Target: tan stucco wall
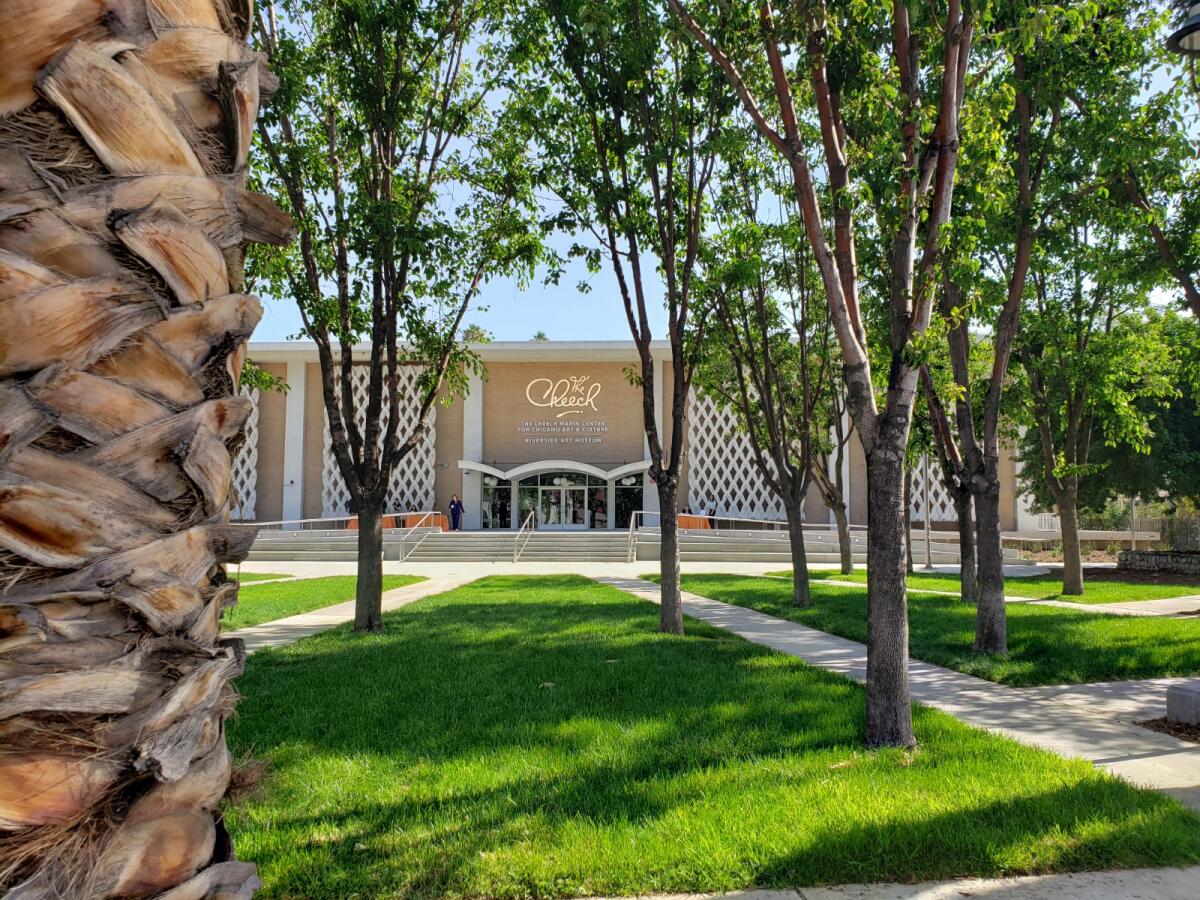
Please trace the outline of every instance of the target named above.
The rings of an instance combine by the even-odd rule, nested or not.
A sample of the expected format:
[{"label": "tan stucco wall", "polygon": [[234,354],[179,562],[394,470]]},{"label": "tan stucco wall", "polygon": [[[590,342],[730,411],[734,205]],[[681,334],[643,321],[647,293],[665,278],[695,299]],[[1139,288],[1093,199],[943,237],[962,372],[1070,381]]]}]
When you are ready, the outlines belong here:
[{"label": "tan stucco wall", "polygon": [[867,479],[865,455],[857,435],[853,435],[847,443],[849,462],[849,516],[851,525],[867,525]]},{"label": "tan stucco wall", "polygon": [[[273,391],[264,391],[259,394],[258,409],[258,457],[257,461],[255,519],[259,521],[276,521],[282,518],[284,439],[286,411],[286,394]],[[286,374],[286,364],[272,363],[259,366],[264,372],[282,379]]]},{"label": "tan stucco wall", "polygon": [[[512,362],[488,365],[483,428],[483,462],[501,468],[543,459],[564,459],[611,467],[643,458],[643,437],[638,389],[629,385],[622,374],[623,364],[611,362],[543,363]],[[556,417],[557,410],[536,406],[527,398],[527,386],[536,379],[550,379],[553,383],[565,378],[586,376],[591,384],[600,384],[600,393],[594,398],[596,409]],[[521,432],[522,422],[550,422],[573,423],[583,421],[603,421],[607,427],[599,443],[530,443],[530,440],[557,436],[538,431]]]},{"label": "tan stucco wall", "polygon": [[463,495],[463,473],[457,464],[463,457],[464,402],[462,397],[455,397],[449,405],[443,405],[447,392],[440,392],[436,415],[436,456],[434,510],[446,512],[452,494]]},{"label": "tan stucco wall", "polygon": [[1015,463],[1010,446],[1003,444],[999,447],[999,476],[1001,485],[1000,506],[1000,528],[1005,531],[1016,530],[1016,478]]}]

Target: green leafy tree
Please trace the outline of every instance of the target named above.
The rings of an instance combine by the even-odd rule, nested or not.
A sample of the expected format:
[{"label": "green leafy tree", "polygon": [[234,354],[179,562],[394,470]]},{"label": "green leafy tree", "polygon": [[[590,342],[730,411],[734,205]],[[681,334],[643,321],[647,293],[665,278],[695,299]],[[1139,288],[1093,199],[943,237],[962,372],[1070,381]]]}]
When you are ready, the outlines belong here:
[{"label": "green leafy tree", "polygon": [[536,342],[546,342],[550,340],[547,335],[543,330],[538,330],[530,339],[531,341]]},{"label": "green leafy tree", "polygon": [[[520,116],[521,95],[509,81],[508,4],[442,0],[411,0],[399,4],[382,0],[286,0],[259,25],[259,36],[281,78],[276,102],[259,122],[259,181],[290,210],[299,225],[299,239],[290,249],[255,259],[255,275],[277,296],[291,295],[299,306],[304,334],[316,343],[332,450],[359,522],[356,630],[381,629],[382,518],[395,466],[426,437],[430,412],[440,392],[460,392],[477,360],[457,339],[464,315],[484,282],[495,275],[527,275],[542,255],[540,235],[530,219],[534,203]],[[363,340],[369,388],[362,399],[351,388]],[[415,413],[406,411],[403,370],[417,367]]]},{"label": "green leafy tree", "polygon": [[461,340],[465,343],[490,343],[493,339],[493,335],[485,328],[477,324],[471,324],[462,329],[461,336]]},{"label": "green leafy tree", "polygon": [[[607,262],[613,273],[639,361],[630,378],[641,388],[643,421],[661,520],[661,630],[682,634],[677,530],[678,493],[686,434],[685,419],[699,335],[693,317],[693,287],[708,204],[707,194],[718,166],[722,123],[734,105],[719,75],[702,50],[682,37],[678,24],[653,0],[548,0],[530,8],[525,35],[536,103],[530,105],[543,161],[540,178],[562,203],[561,226],[581,237],[575,249],[594,270]],[[672,351],[665,408],[670,432],[659,428],[655,397],[660,390],[649,312],[659,296],[667,314],[666,337]]]},{"label": "green leafy tree", "polygon": [[[867,460],[869,605],[866,738],[869,745],[914,746],[908,684],[908,635],[905,523],[905,454],[950,216],[959,151],[959,121],[977,12],[964,13],[960,0],[949,0],[944,15],[932,7],[895,2],[883,14],[878,6],[799,2],[777,12],[771,4],[711,4],[695,15],[679,0],[667,0],[669,7],[722,70],[730,89],[760,134],[788,168],[807,240],[820,274],[828,314],[840,348],[848,407]],[[885,211],[870,239],[889,250],[875,277],[860,277],[857,251],[860,229],[855,213],[869,198]],[[864,315],[864,282],[885,287],[875,298],[878,325]],[[881,383],[873,377],[872,346],[883,347]],[[824,166],[824,186],[812,173],[816,159]],[[824,224],[831,222],[832,242]]]},{"label": "green leafy tree", "polygon": [[[1048,230],[1048,218],[1065,209],[1088,209],[1071,198],[1075,192],[1105,198],[1104,171],[1121,165],[1124,151],[1109,138],[1124,118],[1136,116],[1141,100],[1143,77],[1160,52],[1154,39],[1161,15],[1136,3],[1064,5],[1009,1],[995,6],[995,29],[979,50],[988,64],[964,111],[964,129],[974,138],[964,152],[950,257],[939,300],[952,374],[951,418],[936,401],[931,404],[946,480],[960,512],[974,513],[977,583],[971,586],[969,567],[963,566],[963,594],[977,600],[975,651],[1003,655],[1007,649],[1000,515],[1000,449],[1004,390],[1026,300],[1030,266]],[[972,376],[972,354],[983,347],[991,352],[986,379]],[[972,329],[990,336],[986,342],[972,340]]]},{"label": "green leafy tree", "polygon": [[1103,472],[1103,463],[1094,448],[1102,443],[1132,454],[1144,454],[1152,447],[1154,407],[1167,405],[1177,394],[1178,365],[1158,318],[1148,313],[1149,294],[1155,283],[1139,266],[1139,256],[1130,250],[1121,233],[1096,224],[1078,226],[1070,215],[1044,242],[1045,250],[1030,270],[1035,293],[1017,345],[1032,422],[1020,451],[1028,471],[1041,471],[1041,484],[1033,483],[1034,495],[1052,499],[1061,519],[1064,558],[1063,594],[1080,595],[1084,589],[1079,536],[1079,509],[1088,484]]},{"label": "green leafy tree", "polygon": [[818,434],[824,418],[817,414],[834,382],[831,372],[837,364],[835,345],[815,269],[801,235],[790,232],[797,228],[797,220],[769,221],[781,201],[778,181],[768,162],[753,159],[756,141],[752,137],[744,143],[732,144],[714,232],[706,241],[702,257],[704,270],[696,291],[707,321],[706,352],[695,373],[698,386],[734,412],[749,441],[755,465],[767,486],[781,499],[787,519],[793,568],[793,604],[801,608],[811,605],[804,536],[804,505],[820,450],[829,443]]}]

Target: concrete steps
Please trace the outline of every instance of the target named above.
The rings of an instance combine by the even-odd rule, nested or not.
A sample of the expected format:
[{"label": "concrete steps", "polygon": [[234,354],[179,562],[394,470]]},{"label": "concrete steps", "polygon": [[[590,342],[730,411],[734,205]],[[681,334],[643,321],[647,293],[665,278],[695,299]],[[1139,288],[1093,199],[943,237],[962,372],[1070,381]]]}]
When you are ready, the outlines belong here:
[{"label": "concrete steps", "polygon": [[[399,529],[384,531],[384,560],[420,562],[490,561],[511,563],[516,532],[494,531],[444,533],[437,530],[412,534]],[[741,562],[791,564],[790,548],[786,534],[778,531],[688,531],[680,532],[680,559],[691,562]],[[626,562],[628,549],[627,531],[582,531],[574,532],[539,530],[523,536],[522,561],[546,562],[597,561]],[[325,561],[354,562],[357,557],[357,533],[352,531],[270,531],[259,534],[248,559],[259,561]],[[836,533],[815,530],[804,535],[809,563],[837,563],[840,558]],[[656,530],[644,529],[638,534],[636,559],[649,561],[660,559],[660,536]],[[935,564],[957,564],[957,545],[951,541],[934,541],[932,559]],[[852,534],[853,559],[860,564],[866,561],[866,539],[863,531]],[[913,534],[913,559],[919,564],[925,563],[924,535]],[[1016,559],[1016,550],[1006,549],[1005,558]]]}]

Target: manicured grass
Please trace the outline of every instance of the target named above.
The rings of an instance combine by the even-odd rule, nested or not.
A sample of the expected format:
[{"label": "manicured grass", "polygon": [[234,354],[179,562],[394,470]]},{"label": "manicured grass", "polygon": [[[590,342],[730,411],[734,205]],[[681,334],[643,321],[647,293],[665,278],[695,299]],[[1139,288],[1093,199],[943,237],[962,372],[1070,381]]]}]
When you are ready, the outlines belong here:
[{"label": "manicured grass", "polygon": [[234,751],[270,761],[265,783],[227,817],[239,858],[256,861],[266,885],[262,897],[545,897],[737,888],[1182,864],[1200,860],[1200,819],[1163,795],[1135,789],[1091,768],[972,729],[937,711],[916,709],[917,753],[863,751],[864,698],[860,686],[694,621],[683,639],[658,634],[656,609],[615,589],[570,576],[487,579],[387,615],[384,634],[355,636],[345,627],[252,656],[238,685],[243,697],[229,731]]},{"label": "manicured grass", "polygon": [[[998,682],[1014,685],[1060,684],[1200,674],[1200,619],[1124,617],[1018,603],[1006,605],[1009,657],[1000,659],[975,654],[972,650],[976,608],[955,597],[910,591],[910,652],[913,657]],[[819,579],[811,582],[813,606],[802,610],[791,605],[791,582],[785,579],[702,574],[683,576],[683,587],[704,597],[751,608],[859,641],[867,640],[866,589],[822,584]]]},{"label": "manicured grass", "polygon": [[[1200,594],[1200,580],[1190,585],[1152,583],[1142,584],[1094,578],[1086,578],[1083,596],[1061,595],[1062,579],[1059,574],[1024,577],[1008,577],[1005,582],[1005,595],[1043,600],[1050,599],[1089,604],[1121,603],[1195,595]],[[957,575],[915,572],[907,576],[910,589],[960,592],[960,581]],[[810,570],[810,580],[850,581],[865,584],[867,579],[866,571],[857,571],[849,575],[827,570]],[[791,569],[769,573],[774,576],[791,577]]]},{"label": "manicured grass", "polygon": [[293,577],[289,575],[278,573],[240,573],[235,577],[239,582],[245,584],[259,581],[288,578]]},{"label": "manicured grass", "polygon": [[[330,576],[277,583],[244,586],[240,591],[237,605],[225,612],[222,623],[223,630],[233,630],[315,610],[355,598],[356,576]],[[383,591],[389,590],[424,580],[422,577],[402,575],[383,575]]]}]

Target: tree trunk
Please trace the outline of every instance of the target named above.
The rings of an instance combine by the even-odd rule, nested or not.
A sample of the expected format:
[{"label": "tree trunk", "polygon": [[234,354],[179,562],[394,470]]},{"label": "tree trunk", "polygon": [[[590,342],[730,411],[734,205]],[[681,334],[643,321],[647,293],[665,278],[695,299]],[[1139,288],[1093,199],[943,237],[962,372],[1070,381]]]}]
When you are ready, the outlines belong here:
[{"label": "tree trunk", "polygon": [[682,606],[680,594],[680,574],[677,506],[677,491],[674,485],[659,485],[659,497],[661,524],[660,555],[660,631],[681,636],[684,632]]},{"label": "tree trunk", "polygon": [[844,503],[837,503],[832,507],[838,536],[841,574],[847,575],[854,573],[853,549],[846,507]]},{"label": "tree trunk", "polygon": [[1063,595],[1078,596],[1083,595],[1084,589],[1082,566],[1082,554],[1080,545],[1076,488],[1069,487],[1056,497],[1060,517],[1063,548]]},{"label": "tree trunk", "polygon": [[961,599],[965,602],[976,603],[978,599],[977,555],[975,537],[975,526],[972,520],[972,496],[969,489],[953,491],[953,499],[957,519],[960,553],[960,583]]},{"label": "tree trunk", "polygon": [[867,705],[867,742],[869,746],[914,746],[908,676],[908,629],[906,577],[904,442],[902,438],[891,446],[876,446],[867,458],[868,490],[868,620]]},{"label": "tree trunk", "polygon": [[248,142],[261,97],[275,85],[259,56],[244,45],[250,14],[246,4],[154,4],[154,20],[112,12],[109,4],[0,0],[0,51],[7,73],[0,77],[0,569],[4,572],[0,609],[0,892],[25,898],[154,896],[246,898],[260,885],[253,864],[236,862],[221,812],[233,770],[223,726],[237,699],[230,681],[244,665],[243,643],[220,635],[220,614],[238,598],[223,564],[245,558],[254,529],[229,525],[231,467],[252,403],[238,394],[246,341],[263,311],[255,298],[242,295],[242,254],[247,240],[288,241],[291,222],[264,197],[243,190]]},{"label": "tree trunk", "polygon": [[978,590],[976,628],[974,646],[976,652],[999,655],[1007,654],[1003,561],[999,508],[1000,488],[996,458],[990,457],[985,460],[983,478],[972,479],[972,484],[976,486],[973,496],[976,514],[978,569]]},{"label": "tree trunk", "polygon": [[789,499],[784,502],[788,525],[789,540],[793,569],[793,606],[802,608],[811,606],[811,596],[804,539],[802,505]]},{"label": "tree trunk", "polygon": [[382,517],[384,501],[373,497],[358,514],[356,603],[354,631],[379,631],[383,630],[382,615],[382,577],[383,538]]}]

